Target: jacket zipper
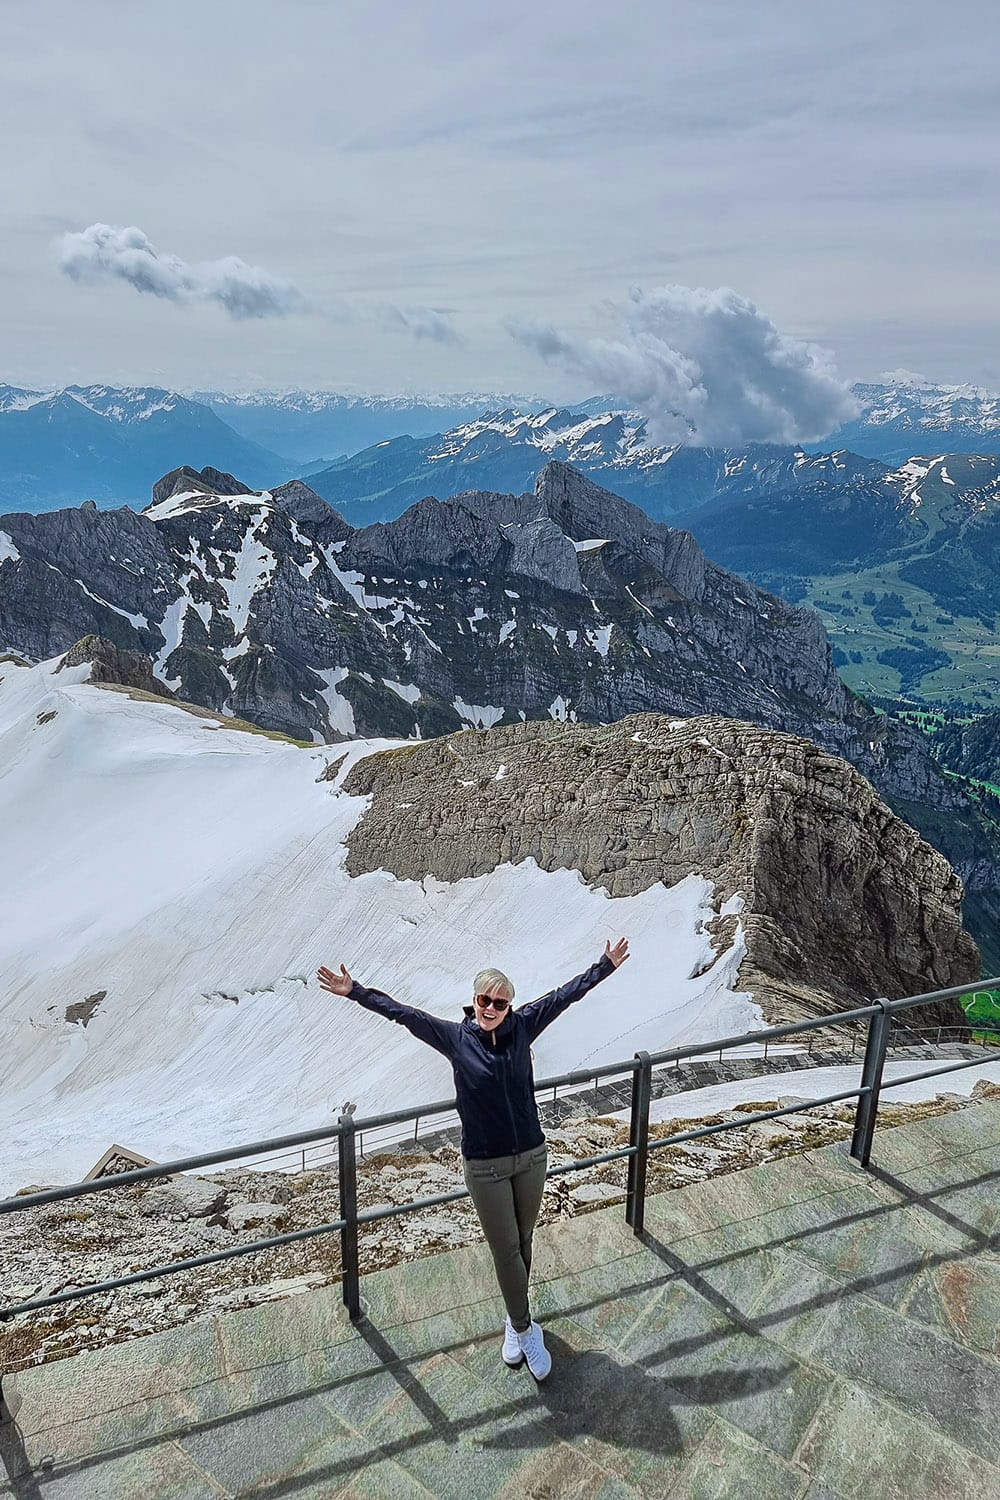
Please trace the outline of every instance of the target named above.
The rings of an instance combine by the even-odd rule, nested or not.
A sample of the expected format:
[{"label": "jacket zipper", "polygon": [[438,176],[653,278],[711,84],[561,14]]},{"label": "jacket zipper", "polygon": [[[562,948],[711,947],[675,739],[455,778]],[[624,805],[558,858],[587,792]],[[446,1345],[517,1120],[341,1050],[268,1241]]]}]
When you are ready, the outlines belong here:
[{"label": "jacket zipper", "polygon": [[[502,1088],[511,1126],[511,1134],[512,1142],[517,1145],[517,1127],[512,1103],[509,1092],[507,1081],[507,1071],[505,1066],[501,1065],[503,1069],[502,1076]],[[497,1045],[495,1031],[491,1031],[490,1035],[492,1044],[495,1050]]]}]

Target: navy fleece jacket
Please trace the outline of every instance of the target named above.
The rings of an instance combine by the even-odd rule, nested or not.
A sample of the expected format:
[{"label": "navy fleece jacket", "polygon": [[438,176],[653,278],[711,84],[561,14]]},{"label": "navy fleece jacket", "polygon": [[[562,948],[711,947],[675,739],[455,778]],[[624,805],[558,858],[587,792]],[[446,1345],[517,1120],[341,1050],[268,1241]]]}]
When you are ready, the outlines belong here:
[{"label": "navy fleece jacket", "polygon": [[444,1020],[401,1003],[382,992],[353,983],[349,999],[407,1028],[413,1035],[450,1059],[454,1073],[458,1111],[462,1124],[461,1152],[466,1159],[485,1159],[525,1152],[544,1143],[534,1095],[530,1045],[559,1015],[614,971],[615,965],[605,954],[591,967],[562,986],[518,1008],[511,1007],[501,1023],[490,1033],[480,1030],[471,1007],[465,1007],[465,1019],[460,1022]]}]

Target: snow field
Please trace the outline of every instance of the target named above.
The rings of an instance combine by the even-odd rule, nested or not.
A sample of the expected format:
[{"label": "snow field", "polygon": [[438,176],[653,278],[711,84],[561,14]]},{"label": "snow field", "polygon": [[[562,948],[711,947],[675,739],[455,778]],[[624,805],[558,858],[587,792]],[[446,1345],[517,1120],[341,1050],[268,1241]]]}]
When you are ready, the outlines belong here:
[{"label": "snow field", "polygon": [[[743,935],[694,979],[713,954],[702,924],[713,915],[711,887],[699,877],[618,900],[589,887],[576,871],[543,872],[531,861],[457,883],[401,881],[383,870],[352,879],[345,870],[345,842],[367,804],[340,789],[349,764],[388,745],[384,740],[307,750],[87,684],[87,666],[58,674],[48,665],[0,668],[0,806],[5,856],[0,871],[0,1105],[0,1191],[80,1177],[113,1141],[160,1160],[322,1124],[349,1098],[363,1115],[451,1095],[448,1062],[398,1028],[318,989],[316,967],[345,963],[356,977],[442,1016],[460,1018],[476,970],[494,963],[510,974],[523,1001],[577,974],[600,955],[606,939],[628,935],[634,954],[626,965],[556,1023],[534,1047],[537,1076],[632,1056],[633,1052],[746,1031],[761,1023],[751,997],[735,989]],[[106,991],[87,1026],[65,1020],[66,1007]],[[317,780],[331,761],[340,762],[337,782]]]}]

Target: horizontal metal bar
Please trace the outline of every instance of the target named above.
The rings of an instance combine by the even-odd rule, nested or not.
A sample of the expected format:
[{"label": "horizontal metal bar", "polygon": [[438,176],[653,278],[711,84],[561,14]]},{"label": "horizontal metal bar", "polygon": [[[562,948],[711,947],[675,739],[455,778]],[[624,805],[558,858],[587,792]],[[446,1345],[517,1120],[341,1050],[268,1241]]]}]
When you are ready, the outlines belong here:
[{"label": "horizontal metal bar", "polygon": [[622,1160],[637,1155],[639,1147],[635,1146],[627,1146],[611,1152],[576,1160],[571,1163],[555,1167],[548,1172],[547,1177],[553,1177],[563,1175],[571,1171],[607,1163],[616,1160]]},{"label": "horizontal metal bar", "polygon": [[455,1111],[457,1100],[453,1098],[448,1101],[443,1101],[406,1108],[379,1115],[354,1119],[354,1130],[370,1130],[378,1127],[412,1122],[419,1117]]},{"label": "horizontal metal bar", "polygon": [[335,1124],[271,1140],[247,1144],[116,1174],[0,1201],[0,1215],[50,1203],[174,1175],[200,1167],[250,1156],[259,1156],[274,1148],[339,1137],[342,1128]]},{"label": "horizontal metal bar", "polygon": [[991,1064],[990,1060],[979,1057],[956,1062],[940,1068],[911,1074],[889,1080],[883,1079],[882,1086],[883,1090],[904,1084],[931,1078],[970,1067],[976,1067],[996,1065],[1000,1067],[1000,1057],[996,1058],[996,1064]]},{"label": "horizontal metal bar", "polygon": [[1000,988],[1000,976],[920,995],[908,997],[889,1002],[889,1010],[894,1013],[917,1006],[977,992]]},{"label": "horizontal metal bar", "polygon": [[[469,1196],[466,1188],[413,1201],[400,1205],[392,1205],[364,1211],[357,1215],[358,1225],[375,1222],[456,1201]],[[638,1148],[630,1146],[607,1153],[580,1159],[549,1169],[546,1175],[546,1179],[635,1155]]]},{"label": "horizontal metal bar", "polygon": [[673,1145],[734,1129],[739,1129],[752,1124],[808,1110],[823,1105],[860,1097],[870,1092],[868,1086],[855,1089],[751,1115],[745,1115],[741,1119],[679,1133],[670,1137],[650,1140],[648,1150],[653,1151]]},{"label": "horizontal metal bar", "polygon": [[242,1244],[225,1250],[170,1263],[118,1278],[73,1289],[44,1298],[0,1309],[0,1323],[28,1311],[35,1311],[85,1297],[96,1295],[156,1278],[202,1267],[219,1262],[340,1230],[343,1226],[343,1220],[333,1222]]},{"label": "horizontal metal bar", "polygon": [[638,1065],[633,1057],[618,1063],[614,1063],[595,1068],[574,1071],[560,1075],[544,1078],[534,1086],[539,1091],[549,1088],[593,1083],[602,1078],[634,1074]]},{"label": "horizontal metal bar", "polygon": [[[618,1063],[607,1064],[600,1067],[577,1070],[537,1080],[534,1085],[536,1094],[554,1087],[571,1086],[575,1084],[592,1084],[596,1079],[633,1074],[636,1068],[635,1059],[631,1058]],[[407,1123],[419,1117],[457,1111],[457,1100],[453,1098],[447,1101],[440,1101],[355,1120],[355,1130],[369,1131],[389,1125]]]},{"label": "horizontal metal bar", "polygon": [[651,1054],[650,1061],[654,1067],[668,1061],[673,1061],[741,1046],[772,1041],[781,1037],[827,1028],[869,1018],[879,1009],[874,1006],[866,1006],[846,1012],[839,1012],[805,1021],[742,1034],[708,1042],[695,1044]]},{"label": "horizontal metal bar", "polygon": [[405,1215],[418,1210],[458,1201],[469,1196],[468,1190],[463,1188],[446,1193],[398,1205],[390,1205],[380,1208],[366,1210],[357,1214],[357,1222],[359,1226],[378,1222],[393,1217]]}]

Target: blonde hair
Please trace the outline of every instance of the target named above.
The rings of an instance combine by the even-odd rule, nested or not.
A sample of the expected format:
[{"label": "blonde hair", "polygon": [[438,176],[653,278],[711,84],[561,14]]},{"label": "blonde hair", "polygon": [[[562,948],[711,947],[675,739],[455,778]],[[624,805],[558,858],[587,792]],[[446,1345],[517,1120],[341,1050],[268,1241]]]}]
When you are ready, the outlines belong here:
[{"label": "blonde hair", "polygon": [[509,999],[513,1000],[515,993],[514,985],[508,977],[499,969],[490,967],[482,970],[475,977],[473,989],[474,994],[483,994],[488,988],[500,986],[506,990]]}]

